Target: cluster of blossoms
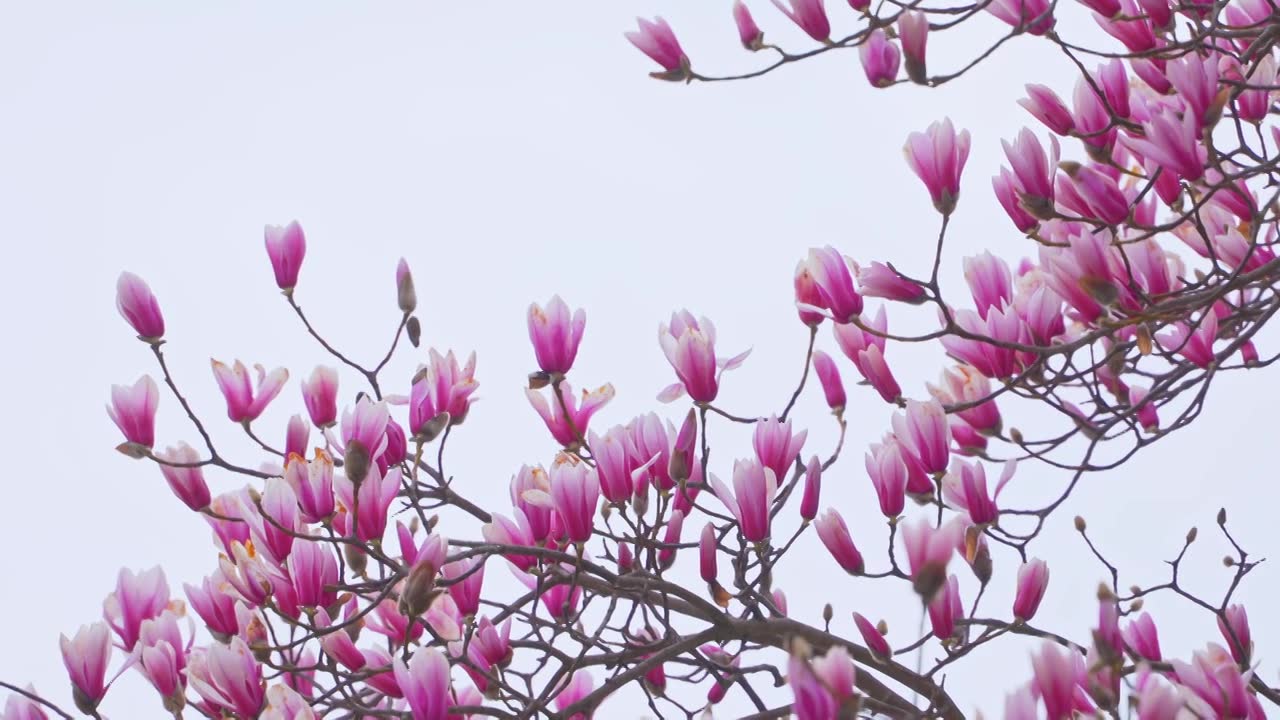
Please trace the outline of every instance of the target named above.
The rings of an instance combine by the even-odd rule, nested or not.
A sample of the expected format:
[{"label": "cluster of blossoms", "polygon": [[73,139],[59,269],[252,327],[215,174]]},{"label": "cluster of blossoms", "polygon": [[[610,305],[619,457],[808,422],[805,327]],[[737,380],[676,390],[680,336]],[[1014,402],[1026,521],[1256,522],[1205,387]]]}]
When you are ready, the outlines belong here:
[{"label": "cluster of blossoms", "polygon": [[[413,374],[388,381],[385,371],[404,337],[416,350],[421,335],[413,277],[403,260],[394,274],[399,320],[389,351],[370,368],[324,341],[294,297],[307,246],[300,226],[267,227],[265,244],[279,289],[308,332],[360,385],[347,388],[335,367],[320,365],[299,383],[303,410],[287,422],[279,450],[254,425],[288,387],[289,371],[214,360],[211,368],[228,416],[267,456],[251,466],[225,457],[165,363],[165,319],[148,285],[127,272],[118,280],[117,308],[155,358],[164,385],[199,437],[197,445],[155,446],[160,386],[151,376],[112,389],[108,413],[124,437],[121,453],[155,463],[173,494],[212,528],[216,552],[207,575],[175,598],[161,570],[122,571],[98,621],[61,640],[76,709],[93,718],[120,673],[141,673],[171,715],[250,719],[531,717],[588,718],[613,693],[638,692],[657,716],[691,717],[735,694],[763,717],[964,717],[939,671],[980,646],[1017,635],[1034,638],[1030,680],[1007,695],[1006,718],[1136,714],[1140,718],[1263,718],[1280,693],[1260,676],[1246,612],[1232,594],[1256,564],[1217,520],[1237,554],[1224,595],[1207,601],[1179,585],[1178,568],[1196,533],[1189,534],[1166,583],[1121,589],[1116,569],[1097,593],[1098,624],[1082,643],[1034,624],[1051,573],[1030,547],[1083,475],[1105,470],[1195,420],[1209,381],[1221,371],[1266,365],[1252,339],[1280,306],[1275,240],[1278,130],[1264,124],[1276,111],[1275,9],[1264,0],[1170,5],[1164,0],[1082,0],[1124,48],[1080,79],[1069,107],[1051,88],[1031,84],[1022,103],[1050,134],[1025,129],[1003,147],[1009,164],[991,181],[996,199],[1036,253],[1014,265],[989,253],[963,259],[967,296],[958,306],[945,299],[938,273],[948,226],[957,211],[971,137],[944,119],[908,137],[903,151],[940,217],[935,263],[927,275],[913,276],[887,261],[856,262],[832,247],[811,248],[794,273],[796,312],[809,334],[804,373],[782,410],[741,416],[716,404],[725,375],[749,356],[721,354],[712,321],[681,309],[659,326],[658,343],[676,379],[656,400],[689,404],[671,420],[653,411],[607,427],[595,419],[615,395],[610,383],[576,394],[570,380],[587,319],[556,296],[527,312],[534,362],[526,395],[557,450],[546,465],[525,465],[512,475],[509,507],[481,508],[443,467],[447,441],[471,416],[477,361],[431,348]],[[856,48],[873,87],[907,80],[932,86],[960,76],[931,74],[926,51],[929,34],[950,29],[955,11],[913,6],[882,16],[851,0],[862,28],[838,40],[822,0],[773,0],[820,48],[796,53],[770,44],[742,0],[732,10],[743,46],[778,55],[760,74],[820,53]],[[820,626],[789,616],[785,594],[775,584],[797,539],[811,527],[829,554],[825,567],[911,589],[929,621],[929,633],[891,645],[872,596],[854,598],[843,637],[830,605]],[[847,411],[888,407],[883,436],[866,444],[863,468],[886,525],[853,532],[838,507],[823,505],[823,478],[843,456]],[[1221,637],[1186,659],[1164,657],[1144,599],[1155,594],[1173,595],[1215,618]],[[699,74],[661,18],[627,36],[673,80],[714,80]],[[1053,33],[1056,6],[1040,0],[996,0],[977,5],[1012,28],[1076,52]],[[1069,479],[1039,506],[1013,506],[1001,497],[1022,463],[1066,468]],[[835,448],[816,450],[792,413],[812,373],[841,435]],[[907,344],[936,342],[949,358],[936,384],[903,388],[890,361]],[[7,685],[4,720],[71,716],[33,690]],[[1014,407],[1050,407],[1059,423],[1036,439],[1006,421]],[[711,454],[711,422],[750,424],[751,447]],[[939,329],[918,337],[891,333],[889,312],[935,312]],[[994,581],[1013,588],[1013,606],[979,612],[985,589]],[[247,486],[214,496],[205,470],[243,475]],[[484,580],[502,564],[527,592],[498,594]],[[872,531],[888,533],[887,554],[871,558]],[[1059,137],[1079,141],[1079,160],[1064,159]],[[866,383],[855,400],[842,381],[852,371]],[[830,353],[817,346],[825,327],[834,343]],[[922,662],[926,646],[940,655],[931,668]],[[1078,518],[1075,527],[1102,560]]]}]

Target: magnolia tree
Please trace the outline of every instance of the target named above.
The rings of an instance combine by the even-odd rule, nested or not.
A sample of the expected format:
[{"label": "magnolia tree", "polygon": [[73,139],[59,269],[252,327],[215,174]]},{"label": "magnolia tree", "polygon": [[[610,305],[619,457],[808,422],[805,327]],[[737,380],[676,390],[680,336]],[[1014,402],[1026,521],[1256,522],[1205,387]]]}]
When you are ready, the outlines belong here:
[{"label": "magnolia tree", "polygon": [[[298,304],[306,240],[299,225],[266,228],[266,249],[285,302],[316,341],[319,364],[284,398],[289,371],[212,361],[230,424],[193,408],[166,362],[165,319],[147,284],[127,272],[119,279],[117,306],[154,361],[150,375],[112,390],[108,413],[123,435],[122,454],[156,465],[172,492],[215,535],[203,581],[171,589],[161,570],[122,570],[99,618],[60,639],[75,708],[10,682],[5,720],[102,715],[119,675],[140,672],[156,689],[156,706],[179,718],[589,718],[609,695],[631,693],[637,714],[694,718],[728,697],[757,718],[964,717],[944,677],[976,649],[1020,638],[1034,647],[1024,671],[982,690],[1004,700],[1005,717],[1263,718],[1280,696],[1260,671],[1245,609],[1232,598],[1259,561],[1235,540],[1221,511],[1215,529],[1233,549],[1221,587],[1208,595],[1187,589],[1179,574],[1196,532],[1165,554],[1168,575],[1157,583],[1129,587],[1078,517],[1081,557],[1108,580],[1098,588],[1053,587],[1036,543],[1083,477],[1108,471],[1197,419],[1217,374],[1270,365],[1251,340],[1280,308],[1277,221],[1276,39],[1280,32],[1271,0],[1082,0],[1085,9],[1036,0],[994,0],[958,6],[854,0],[830,11],[855,32],[834,37],[823,0],[772,1],[815,42],[806,48],[772,45],[741,0],[731,16],[754,64],[731,75],[702,74],[663,20],[643,21],[627,39],[662,67],[654,77],[687,83],[752,78],[825,53],[856,49],[872,87],[951,82],[1023,33],[1072,59],[1081,72],[1073,91],[1028,84],[1022,105],[1037,122],[1003,144],[1007,160],[991,187],[1033,258],[1010,262],[987,253],[963,260],[967,288],[943,288],[938,277],[971,137],[944,119],[906,137],[905,155],[937,212],[936,252],[928,272],[908,275],[886,258],[848,258],[833,246],[810,250],[793,275],[798,318],[809,330],[804,369],[782,389],[789,402],[758,414],[718,403],[719,387],[748,356],[723,352],[710,319],[678,309],[657,333],[675,380],[654,401],[676,410],[604,428],[592,418],[615,394],[611,384],[580,394],[570,383],[587,316],[556,297],[527,309],[531,359],[527,398],[560,450],[553,458],[511,458],[510,504],[480,505],[445,466],[449,437],[468,432],[476,358],[419,349],[421,334],[412,275],[403,261],[395,273],[399,318],[385,355],[369,366],[329,343]],[[887,635],[874,592],[815,618],[791,617],[774,577],[787,565],[908,588],[929,620],[927,633]],[[1187,658],[1161,654],[1158,619],[1141,609],[1148,596],[1166,596],[1221,630]],[[823,476],[839,464],[873,488],[885,524],[852,528],[822,497]],[[1007,24],[1007,35],[968,58],[930,58],[928,37],[968,23]],[[1037,623],[1037,609],[1049,589],[1097,604],[1097,625],[1085,637]],[[935,385],[902,388],[889,360],[908,343],[939,344],[948,358]],[[1086,48],[1056,34],[1055,14],[1087,11],[1116,43]],[[1030,464],[1048,467],[1059,481],[1037,487],[1040,500],[1020,506],[1001,499],[1001,489]],[[155,448],[155,412],[162,401],[180,407],[191,443]],[[882,437],[845,437],[845,412],[896,405]],[[277,429],[255,423],[266,406],[301,399],[305,411]],[[893,332],[891,314],[936,316],[936,331],[913,335]],[[260,456],[230,457],[215,439],[225,432],[246,432]],[[213,497],[203,474],[208,468],[244,476],[243,488]],[[820,389],[833,417],[798,417],[797,398]],[[803,425],[838,425],[839,444],[814,448]],[[398,351],[423,360],[413,376],[390,376],[387,365]],[[814,532],[830,556],[796,559],[795,541]],[[715,441],[731,423],[752,427],[750,447]],[[990,583],[1008,586],[1012,606],[982,601]]]}]

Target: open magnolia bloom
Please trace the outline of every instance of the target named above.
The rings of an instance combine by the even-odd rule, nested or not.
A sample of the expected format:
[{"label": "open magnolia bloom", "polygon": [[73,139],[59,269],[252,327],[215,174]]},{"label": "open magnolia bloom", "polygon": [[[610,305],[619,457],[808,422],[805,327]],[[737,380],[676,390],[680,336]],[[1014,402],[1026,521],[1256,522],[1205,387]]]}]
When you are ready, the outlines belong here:
[{"label": "open magnolia bloom", "polygon": [[[222,403],[212,417],[188,401],[165,358],[201,337],[174,333],[191,319],[161,312],[166,279],[120,274],[115,305],[153,364],[138,380],[110,388],[107,409],[126,457],[155,465],[153,485],[129,484],[122,493],[173,492],[171,511],[214,539],[179,596],[160,570],[122,570],[98,617],[69,620],[59,644],[69,687],[32,689],[7,682],[3,719],[135,717],[139,710],[111,706],[119,675],[140,673],[156,692],[156,713],[227,720],[664,717],[961,718],[995,701],[1008,718],[1258,719],[1280,713],[1271,619],[1255,606],[1253,625],[1237,592],[1260,562],[1219,512],[1214,521],[1228,569],[1218,584],[1185,581],[1197,530],[1172,549],[1121,526],[1099,538],[1076,516],[1078,564],[1096,567],[1102,586],[1063,582],[1061,539],[1089,481],[1125,482],[1117,467],[1195,422],[1221,374],[1262,373],[1278,358],[1263,331],[1280,310],[1277,10],[1268,0],[1082,0],[1077,4],[1001,0],[973,6],[740,0],[725,10],[752,67],[714,75],[695,65],[666,20],[643,20],[626,38],[658,66],[654,77],[688,84],[760,76],[830,53],[856,52],[872,88],[960,83],[1013,37],[1071,57],[1082,74],[1074,88],[1028,84],[1021,104],[1033,124],[1001,142],[990,193],[972,181],[972,151],[996,152],[998,137],[943,117],[911,118],[902,132],[904,197],[936,226],[936,235],[876,247],[876,257],[853,257],[854,243],[800,242],[786,271],[715,292],[779,293],[790,332],[724,312],[680,309],[644,328],[606,328],[558,296],[526,306],[521,374],[485,378],[485,388],[525,393],[527,433],[544,448],[540,457],[511,457],[512,437],[485,437],[475,354],[434,348],[419,315],[467,311],[433,296],[401,259],[385,295],[391,336],[378,364],[362,364],[322,335],[298,301],[329,286],[303,267],[308,243],[298,222],[264,229],[267,258],[286,307],[316,342],[316,355],[296,369],[211,360]],[[948,233],[981,202],[1011,221],[981,231],[1022,245],[1017,255],[947,253]],[[590,349],[623,340],[648,348],[655,376],[643,384],[609,374]],[[761,371],[741,335],[759,348],[780,337],[796,344],[793,376]],[[955,28],[983,23],[1003,38],[965,55]],[[467,466],[476,448],[510,467],[510,487]],[[1065,39],[1071,12],[1102,28],[1094,47]],[[1154,573],[1113,563],[1114,544],[1129,540]],[[715,276],[672,263],[681,284],[706,288]],[[980,688],[948,680],[966,664],[984,677]],[[1018,672],[988,672],[989,653],[1003,652]],[[1088,608],[1088,622],[1063,622],[1061,608]]]}]

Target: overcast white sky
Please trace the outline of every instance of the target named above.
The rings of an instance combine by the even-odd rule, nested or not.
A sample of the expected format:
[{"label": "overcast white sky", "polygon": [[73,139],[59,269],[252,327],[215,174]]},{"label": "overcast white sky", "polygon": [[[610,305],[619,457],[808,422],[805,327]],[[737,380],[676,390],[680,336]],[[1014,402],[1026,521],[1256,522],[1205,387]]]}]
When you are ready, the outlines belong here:
[{"label": "overcast white sky", "polygon": [[[154,371],[149,354],[115,313],[113,283],[122,268],[146,277],[164,306],[173,372],[238,461],[258,462],[225,418],[208,363],[210,356],[291,367],[295,375],[258,428],[277,443],[288,415],[302,410],[297,381],[323,358],[275,291],[261,238],[263,223],[303,222],[310,246],[297,297],[326,335],[360,359],[380,356],[395,322],[393,265],[405,255],[417,275],[425,345],[478,351],[481,402],[451,442],[452,467],[469,494],[504,506],[509,475],[523,462],[549,462],[553,446],[520,389],[532,362],[523,327],[526,304],[556,292],[589,311],[586,340],[572,376],[579,386],[613,381],[618,399],[597,417],[600,430],[648,409],[672,376],[655,340],[657,323],[683,305],[716,321],[725,353],[755,346],[749,363],[726,380],[724,404],[747,415],[780,409],[795,380],[806,337],[791,307],[791,273],[808,246],[832,243],[859,260],[889,260],[924,275],[938,220],[899,151],[906,134],[946,114],[975,137],[944,276],[959,293],[959,259],[987,247],[1013,261],[1034,251],[1000,212],[987,183],[1001,161],[998,142],[1032,120],[1014,104],[1028,80],[1068,90],[1075,77],[1064,59],[1029,38],[1020,39],[969,77],[939,90],[868,88],[854,53],[833,54],[750,83],[684,87],[648,80],[649,62],[622,39],[636,15],[665,14],[702,71],[747,69],[762,61],[738,49],[726,2],[574,1],[538,3],[279,3],[45,2],[0,4],[0,229],[8,270],[0,288],[8,350],[0,356],[9,409],[0,419],[7,446],[6,563],[0,679],[27,683],[70,706],[56,637],[96,618],[118,568],[163,565],[175,590],[214,567],[207,526],[169,495],[156,469],[113,452],[119,437],[102,409],[111,386]],[[1203,528],[1187,572],[1194,585],[1216,592],[1226,578],[1212,515],[1225,504],[1241,541],[1261,556],[1276,549],[1273,512],[1274,377],[1263,371],[1218,380],[1199,424],[1110,475],[1088,478],[1034,550],[1053,568],[1044,622],[1086,641],[1099,569],[1069,529],[1071,516],[1082,513],[1129,583],[1157,580],[1190,525]],[[810,535],[778,582],[791,596],[794,615],[816,623],[822,602],[835,603],[838,630],[853,633],[849,611],[889,618],[895,645],[914,637],[916,615],[874,583],[834,580],[835,565]],[[825,503],[841,508],[875,565],[884,535],[860,455],[887,427],[889,409],[867,388],[853,388],[846,457],[828,477]],[[1009,644],[955,670],[946,684],[967,707],[996,707],[1005,690],[1030,675],[1025,645]],[[1266,677],[1274,682],[1276,572],[1265,564],[1243,588]],[[1165,654],[1184,654],[1215,634],[1210,617],[1155,600]],[[889,356],[907,393],[918,397],[939,368],[940,351],[890,347]],[[127,676],[103,705],[114,718],[165,717],[142,678]],[[818,394],[810,392],[799,416],[814,450],[828,451],[835,436]],[[1013,492],[1026,502],[1057,491],[1063,475],[1027,466]],[[806,48],[809,41],[762,1],[756,15],[770,38]],[[988,614],[1006,614],[1015,565],[999,553]],[[195,439],[170,396],[160,409],[160,444]],[[751,452],[742,435],[720,428],[722,461]],[[958,42],[930,41],[936,68],[956,65]],[[829,2],[837,31],[854,28],[846,6]],[[1069,7],[1062,27],[1091,29],[1080,7]],[[973,23],[994,38],[1004,27],[990,17]],[[406,353],[396,367],[407,380],[418,357]],[[235,478],[209,473],[219,491],[239,485]]]}]

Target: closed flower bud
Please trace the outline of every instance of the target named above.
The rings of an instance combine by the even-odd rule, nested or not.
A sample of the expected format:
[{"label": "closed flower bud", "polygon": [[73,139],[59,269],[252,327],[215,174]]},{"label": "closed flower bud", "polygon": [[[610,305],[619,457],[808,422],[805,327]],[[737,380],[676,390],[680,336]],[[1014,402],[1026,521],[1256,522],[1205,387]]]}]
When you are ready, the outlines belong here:
[{"label": "closed flower bud", "polygon": [[402,258],[399,262],[396,270],[397,300],[399,308],[406,314],[412,313],[416,308],[417,299],[412,275],[406,261]]}]

